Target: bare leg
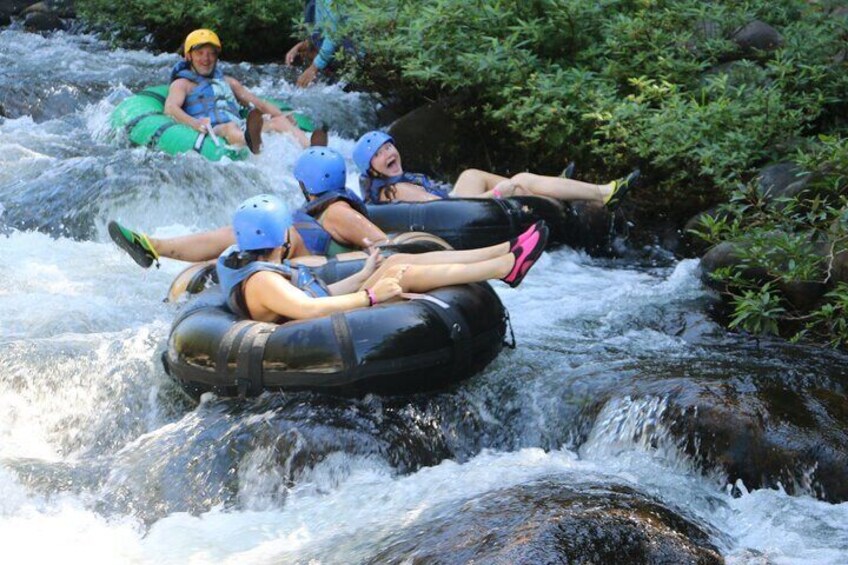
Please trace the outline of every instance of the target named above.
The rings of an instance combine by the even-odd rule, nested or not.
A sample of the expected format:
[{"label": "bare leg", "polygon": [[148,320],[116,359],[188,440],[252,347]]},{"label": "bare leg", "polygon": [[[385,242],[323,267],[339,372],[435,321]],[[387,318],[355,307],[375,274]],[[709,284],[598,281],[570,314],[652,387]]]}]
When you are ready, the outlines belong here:
[{"label": "bare leg", "polygon": [[475,169],[468,169],[462,173],[457,180],[452,193],[453,197],[480,198],[491,198],[499,196],[493,190],[498,187],[500,195],[505,197],[527,195],[544,196],[559,200],[571,201],[576,200],[594,201],[603,203],[611,193],[613,189],[613,184],[598,185],[560,177],[544,176],[531,173],[519,173],[508,179],[495,174]]},{"label": "bare leg", "polygon": [[402,253],[393,255],[385,259],[384,265],[409,264],[429,265],[438,264],[469,264],[502,256],[510,251],[509,241],[491,246],[477,249],[435,251],[418,254],[406,254]]},{"label": "bare leg", "polygon": [[511,252],[498,257],[472,263],[462,264],[455,263],[422,265],[408,264],[383,265],[361,285],[360,289],[370,288],[379,280],[384,277],[398,277],[401,286],[405,292],[427,292],[434,289],[446,286],[471,283],[506,277],[510,272],[515,264],[515,258]]},{"label": "bare leg", "polygon": [[454,188],[451,194],[453,197],[470,198],[490,198],[494,196],[490,194],[495,185],[503,181],[508,180],[507,178],[496,174],[476,169],[467,169],[461,173],[454,184]]},{"label": "bare leg", "polygon": [[612,191],[613,187],[611,183],[607,185],[598,185],[575,180],[558,177],[544,176],[525,172],[517,174],[509,180],[516,186],[516,194],[524,193],[529,195],[544,196],[559,200],[571,201],[576,200],[596,201],[602,204]]},{"label": "bare leg", "polygon": [[296,124],[293,118],[289,115],[282,115],[273,117],[265,121],[263,125],[263,131],[271,131],[283,133],[287,133],[293,136],[302,147],[310,147],[310,141],[302,130]]},{"label": "bare leg", "polygon": [[235,238],[232,227],[228,226],[214,230],[188,235],[162,239],[149,238],[150,242],[160,256],[183,261],[196,262],[216,259],[226,248],[235,243]]},{"label": "bare leg", "polygon": [[[271,131],[291,134],[301,146],[308,147],[310,143],[304,132],[298,128],[291,117],[287,115],[283,115],[267,119],[263,122],[263,131]],[[214,128],[215,134],[225,139],[228,144],[238,146],[242,146],[246,145],[243,129],[234,122],[229,122],[224,124],[220,124]]]},{"label": "bare leg", "polygon": [[244,133],[240,127],[234,122],[229,122],[222,124],[220,124],[213,129],[216,135],[225,139],[228,144],[238,146],[242,146],[246,145]]}]

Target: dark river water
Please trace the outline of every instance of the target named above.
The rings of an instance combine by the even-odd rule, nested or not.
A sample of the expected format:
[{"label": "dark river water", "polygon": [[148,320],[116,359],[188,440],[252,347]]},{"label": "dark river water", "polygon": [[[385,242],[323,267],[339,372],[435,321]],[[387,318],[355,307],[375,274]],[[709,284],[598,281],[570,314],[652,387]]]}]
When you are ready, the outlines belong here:
[{"label": "dark river water", "polygon": [[[547,252],[519,290],[493,284],[512,316],[518,349],[505,351],[487,370],[449,391],[409,397],[340,399],[305,393],[265,395],[252,401],[209,398],[198,406],[182,395],[159,364],[176,306],[161,302],[172,279],[185,265],[165,260],[160,270],[142,271],[109,241],[105,225],[112,218],[160,237],[225,225],[237,202],[260,192],[275,192],[294,204],[301,198],[290,174],[299,148],[283,136],[267,135],[263,154],[244,162],[209,163],[196,155],[172,157],[132,145],[109,129],[109,114],[122,99],[144,86],[164,82],[175,55],[113,49],[94,37],[59,34],[47,37],[5,29],[0,37],[0,300],[0,549],[6,563],[42,563],[80,555],[89,563],[352,563],[609,561],[679,562],[685,559],[739,563],[848,563],[846,355],[827,350],[728,334],[707,315],[715,300],[699,282],[697,260],[676,261],[657,249],[634,250],[626,259],[598,259],[568,248]],[[374,100],[327,85],[297,92],[282,66],[227,66],[260,95],[280,97],[332,126],[330,145],[350,158],[354,137],[376,125]],[[351,160],[348,186],[357,186]]]}]

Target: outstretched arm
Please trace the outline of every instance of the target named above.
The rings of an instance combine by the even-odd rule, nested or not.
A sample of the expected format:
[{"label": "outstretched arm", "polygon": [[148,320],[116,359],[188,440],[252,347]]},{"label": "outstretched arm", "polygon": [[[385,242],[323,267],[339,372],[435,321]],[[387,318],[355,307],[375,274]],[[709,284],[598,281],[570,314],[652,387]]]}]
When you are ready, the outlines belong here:
[{"label": "outstretched arm", "polygon": [[[294,286],[278,274],[267,272],[259,272],[248,279],[245,285],[245,295],[248,307],[253,315],[260,320],[265,319],[269,320],[277,316],[300,320],[316,318],[336,313],[369,306],[371,302],[367,293],[362,291],[330,297],[312,298]],[[381,279],[374,287],[373,291],[378,301],[383,302],[401,294],[401,289],[397,279]]]}]

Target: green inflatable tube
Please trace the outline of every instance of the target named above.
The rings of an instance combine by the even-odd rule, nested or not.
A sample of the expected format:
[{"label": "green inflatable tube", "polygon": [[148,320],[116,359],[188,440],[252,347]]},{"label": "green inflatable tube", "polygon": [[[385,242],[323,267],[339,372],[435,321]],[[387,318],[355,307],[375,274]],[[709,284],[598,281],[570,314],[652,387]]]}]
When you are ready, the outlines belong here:
[{"label": "green inflatable tube", "polygon": [[[164,114],[164,105],[168,90],[168,85],[160,85],[147,88],[139,93],[124,100],[116,107],[111,116],[112,129],[124,129],[133,144],[149,146],[173,155],[192,151],[196,151],[210,161],[217,161],[225,157],[234,160],[244,160],[250,153],[246,147],[233,147],[222,141],[220,146],[216,145],[210,137],[205,135],[197,148],[201,134],[186,125],[178,123],[172,118]],[[293,116],[300,130],[311,132],[316,129],[311,117],[295,112]],[[292,111],[291,107],[283,101],[276,99],[265,99],[285,111]]]}]

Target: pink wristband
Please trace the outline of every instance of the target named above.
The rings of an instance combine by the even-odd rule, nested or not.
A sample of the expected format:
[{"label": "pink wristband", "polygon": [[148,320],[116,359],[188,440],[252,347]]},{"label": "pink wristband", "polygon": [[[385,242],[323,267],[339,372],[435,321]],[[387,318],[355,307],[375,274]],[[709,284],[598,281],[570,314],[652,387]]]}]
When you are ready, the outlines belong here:
[{"label": "pink wristband", "polygon": [[492,189],[492,193],[495,198],[500,199],[502,198],[502,194],[500,190],[496,188],[494,189]]},{"label": "pink wristband", "polygon": [[368,288],[370,289],[366,289],[367,294],[369,299],[369,306],[373,306],[377,304],[378,302],[377,298],[373,290],[373,289]]}]

